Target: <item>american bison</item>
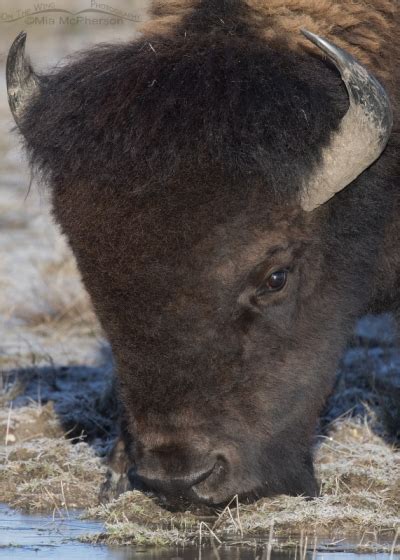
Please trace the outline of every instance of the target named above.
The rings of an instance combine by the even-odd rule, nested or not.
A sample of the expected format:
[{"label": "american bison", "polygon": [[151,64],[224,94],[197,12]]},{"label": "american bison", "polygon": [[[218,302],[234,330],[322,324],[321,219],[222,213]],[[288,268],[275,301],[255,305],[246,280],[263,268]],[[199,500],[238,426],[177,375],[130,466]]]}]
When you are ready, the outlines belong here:
[{"label": "american bison", "polygon": [[70,242],[85,285],[114,352],[122,414],[121,440],[131,481],[162,494],[210,504],[221,504],[236,494],[247,499],[279,493],[316,495],[317,486],[313,470],[312,443],[318,414],[332,388],[337,364],[356,319],[363,313],[400,309],[400,165],[399,160],[400,16],[396,0],[176,0],[153,5],[153,19],[144,25],[141,37],[126,44],[100,45],[77,56],[47,75],[36,75],[24,54],[25,34],[19,34],[9,53],[7,72],[10,106],[34,167],[51,189],[54,216]]}]

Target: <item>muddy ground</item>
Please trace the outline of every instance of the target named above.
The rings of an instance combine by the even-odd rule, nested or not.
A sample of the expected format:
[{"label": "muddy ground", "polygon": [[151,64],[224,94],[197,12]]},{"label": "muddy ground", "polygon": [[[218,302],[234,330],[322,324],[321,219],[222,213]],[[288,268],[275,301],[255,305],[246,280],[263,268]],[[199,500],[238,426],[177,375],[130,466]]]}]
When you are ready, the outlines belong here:
[{"label": "muddy ground", "polygon": [[312,547],[316,537],[325,537],[334,542],[351,542],[354,549],[400,550],[400,351],[391,317],[364,318],[357,327],[339,369],[335,390],[322,416],[316,439],[316,459],[322,497],[311,501],[283,496],[239,507],[235,500],[224,511],[169,511],[153,497],[131,491],[108,503],[99,503],[99,489],[105,478],[104,457],[115,436],[115,404],[110,394],[112,370],[112,357],[81,284],[73,259],[65,242],[51,220],[46,192],[35,184],[29,189],[30,178],[16,138],[10,131],[12,124],[5,101],[4,75],[0,68],[0,275],[0,501],[25,510],[50,512],[58,516],[68,515],[70,508],[84,508],[87,516],[104,520],[107,529],[97,540],[109,542],[165,545],[195,543],[213,537],[216,542],[256,544],[261,536],[277,548],[292,545],[300,540]]}]

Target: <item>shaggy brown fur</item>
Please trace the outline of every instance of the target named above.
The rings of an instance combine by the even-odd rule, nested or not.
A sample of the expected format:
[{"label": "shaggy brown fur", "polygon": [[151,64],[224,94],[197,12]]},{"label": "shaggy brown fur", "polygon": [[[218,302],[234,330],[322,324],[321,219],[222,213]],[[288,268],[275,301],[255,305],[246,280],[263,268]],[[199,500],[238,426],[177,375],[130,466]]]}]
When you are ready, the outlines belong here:
[{"label": "shaggy brown fur", "polygon": [[[251,19],[253,26],[266,41],[283,37],[291,49],[300,51],[311,50],[320,55],[299,32],[300,28],[305,28],[335,42],[339,46],[352,53],[362,64],[373,66],[377,76],[387,79],[393,77],[389,61],[395,60],[400,48],[395,41],[399,15],[398,3],[393,0],[383,0],[346,2],[342,0],[247,0],[242,2],[253,10],[245,12],[242,20],[247,21]],[[174,26],[182,25],[190,14],[195,14],[199,2],[191,0],[161,0],[152,4],[153,18],[142,27],[144,33],[157,35],[170,30]],[[218,10],[214,5],[214,15],[211,8],[211,17],[218,18]],[[225,2],[228,11],[230,2]]]},{"label": "shaggy brown fur", "polygon": [[[332,386],[336,365],[355,319],[366,311],[399,307],[399,138],[397,104],[400,84],[398,34],[400,26],[395,2],[300,1],[204,0],[193,3],[176,1],[154,7],[158,20],[147,25],[141,38],[126,45],[97,47],[40,79],[40,92],[29,105],[19,124],[34,165],[41,170],[52,188],[55,217],[72,245],[86,286],[114,350],[124,411],[124,432],[128,460],[142,481],[160,491],[217,504],[236,494],[251,496],[283,492],[313,495],[316,491],[310,448],[317,415]],[[317,165],[348,106],[347,93],[335,68],[298,36],[301,25],[328,37],[358,56],[381,78],[391,93],[396,113],[395,129],[382,158],[326,204],[308,215],[299,208],[299,192]],[[270,293],[264,289],[270,273],[283,269],[289,271],[285,289]]]}]

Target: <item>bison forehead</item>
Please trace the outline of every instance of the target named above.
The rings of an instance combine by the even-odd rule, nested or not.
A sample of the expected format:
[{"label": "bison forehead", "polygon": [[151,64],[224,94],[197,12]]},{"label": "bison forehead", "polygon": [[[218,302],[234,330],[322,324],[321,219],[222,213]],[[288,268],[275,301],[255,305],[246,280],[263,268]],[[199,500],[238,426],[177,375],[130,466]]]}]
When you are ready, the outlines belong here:
[{"label": "bison forehead", "polygon": [[[185,203],[183,209],[173,205],[168,212],[164,203],[162,212],[136,223],[134,217],[125,234],[130,238],[129,245],[122,245],[121,266],[128,267],[131,283],[141,290],[141,299],[148,293],[153,293],[153,304],[159,309],[158,303],[163,302],[164,312],[183,316],[188,309],[192,314],[196,309],[199,316],[206,312],[208,305],[222,304],[232,296],[232,290],[239,290],[241,284],[256,266],[265,262],[266,266],[278,265],[293,259],[297,249],[315,237],[315,220],[295,206],[282,207],[270,203],[261,188],[256,196],[253,192],[250,201],[243,197],[236,199],[225,192],[227,198],[220,196],[206,204],[192,204],[188,213]],[[151,302],[147,301],[148,309],[151,313]]]},{"label": "bison forehead", "polygon": [[[265,191],[272,197],[281,193],[281,200],[296,197],[304,179],[319,162],[320,151],[329,141],[331,132],[336,129],[347,108],[347,95],[341,88],[340,76],[316,58],[284,50],[281,46],[271,46],[250,33],[248,37],[222,35],[217,42],[209,35],[158,37],[150,43],[157,53],[149,52],[148,41],[94,50],[47,77],[41,86],[41,94],[30,105],[20,126],[39,166],[50,173],[56,186],[67,179],[70,185],[84,181],[88,188],[97,189],[163,192],[166,184],[174,184],[176,189],[185,191],[214,173],[219,188],[222,178],[234,190],[239,183],[249,190],[256,181],[264,180]],[[42,114],[39,127],[37,114]]]}]

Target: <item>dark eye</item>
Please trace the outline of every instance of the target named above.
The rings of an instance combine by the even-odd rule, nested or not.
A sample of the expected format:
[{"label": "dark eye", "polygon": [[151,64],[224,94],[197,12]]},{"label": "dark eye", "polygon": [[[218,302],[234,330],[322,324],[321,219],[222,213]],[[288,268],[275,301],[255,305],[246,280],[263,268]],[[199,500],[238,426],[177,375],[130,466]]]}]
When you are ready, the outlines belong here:
[{"label": "dark eye", "polygon": [[288,271],[284,269],[285,270],[279,270],[275,271],[268,276],[263,283],[257,290],[257,295],[263,295],[269,292],[273,292],[278,291],[283,289],[286,284],[288,275]]}]

